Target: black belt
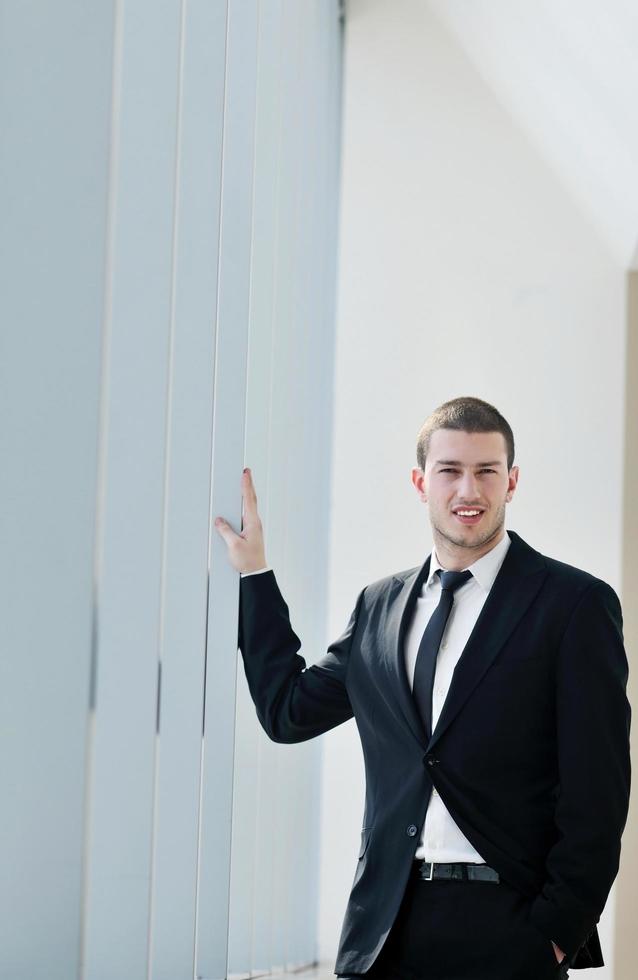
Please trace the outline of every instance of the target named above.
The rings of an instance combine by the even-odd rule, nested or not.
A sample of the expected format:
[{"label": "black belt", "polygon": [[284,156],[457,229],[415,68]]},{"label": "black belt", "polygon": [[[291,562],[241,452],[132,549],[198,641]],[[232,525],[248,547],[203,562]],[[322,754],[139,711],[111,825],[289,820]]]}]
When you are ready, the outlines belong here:
[{"label": "black belt", "polygon": [[452,863],[434,863],[421,860],[414,861],[416,875],[423,880],[445,879],[469,881],[483,881],[499,883],[500,877],[498,872],[485,864],[467,863],[456,862]]}]

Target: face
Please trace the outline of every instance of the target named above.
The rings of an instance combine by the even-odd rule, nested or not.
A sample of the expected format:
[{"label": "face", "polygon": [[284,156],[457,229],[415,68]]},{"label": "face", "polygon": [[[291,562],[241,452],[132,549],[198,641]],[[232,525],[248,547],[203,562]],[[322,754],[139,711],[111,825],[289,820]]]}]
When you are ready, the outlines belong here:
[{"label": "face", "polygon": [[[506,442],[501,432],[475,433],[444,429],[432,433],[424,472],[417,468],[412,469],[412,480],[421,499],[428,504],[430,520],[438,553],[442,550],[449,554],[470,553],[475,560],[494,546],[503,537],[506,505],[511,499],[516,488],[518,477],[518,467],[514,465],[508,473]],[[471,516],[458,513],[467,510],[479,512]]]}]

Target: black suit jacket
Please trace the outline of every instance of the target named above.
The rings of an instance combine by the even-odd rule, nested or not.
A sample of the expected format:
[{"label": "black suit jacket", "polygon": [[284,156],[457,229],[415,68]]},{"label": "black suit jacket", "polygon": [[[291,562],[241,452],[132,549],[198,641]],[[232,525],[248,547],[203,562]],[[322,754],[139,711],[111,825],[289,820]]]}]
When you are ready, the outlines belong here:
[{"label": "black suit jacket", "polygon": [[404,636],[430,563],[379,580],[362,589],[346,629],[318,663],[307,668],[273,571],[241,578],[239,642],[249,686],[262,727],[276,742],[298,742],[317,736],[354,716],[361,736],[366,772],[366,796],[359,857],[341,935],[336,973],[365,973],[376,959],[395,919],[409,875],[433,785],[460,829],[487,863],[529,898],[529,919],[539,932],[562,947],[574,968],[604,965],[596,926],[619,866],[621,834],[627,817],[630,777],[629,741],[630,709],[626,696],[628,666],[623,644],[621,606],[611,586],[586,572],[540,554],[510,530],[511,544],[458,664],[435,730],[427,742],[404,667]]}]

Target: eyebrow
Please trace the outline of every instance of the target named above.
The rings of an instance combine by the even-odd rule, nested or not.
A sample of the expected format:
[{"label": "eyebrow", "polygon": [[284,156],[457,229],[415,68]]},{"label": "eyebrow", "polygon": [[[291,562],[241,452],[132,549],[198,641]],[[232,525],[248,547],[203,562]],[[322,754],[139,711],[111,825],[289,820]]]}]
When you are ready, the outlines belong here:
[{"label": "eyebrow", "polygon": [[[434,466],[447,465],[461,466],[463,465],[460,461],[454,460],[437,460]],[[498,466],[502,465],[500,459],[495,461],[481,462],[473,464],[478,467],[493,466]]]}]

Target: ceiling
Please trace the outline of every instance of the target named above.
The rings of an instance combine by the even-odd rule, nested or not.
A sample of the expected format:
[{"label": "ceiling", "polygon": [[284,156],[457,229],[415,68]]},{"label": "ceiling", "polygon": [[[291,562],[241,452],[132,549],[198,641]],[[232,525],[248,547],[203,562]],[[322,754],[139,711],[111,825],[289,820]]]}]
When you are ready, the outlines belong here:
[{"label": "ceiling", "polygon": [[626,267],[638,267],[638,2],[630,0],[540,0],[426,0],[439,19],[455,37],[491,89],[592,220],[615,257]]}]

